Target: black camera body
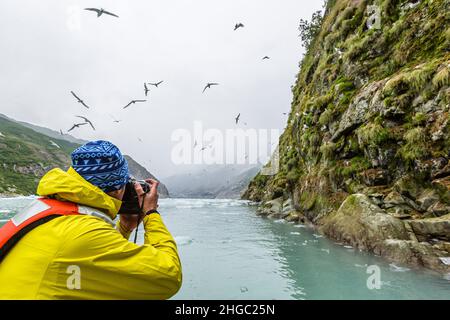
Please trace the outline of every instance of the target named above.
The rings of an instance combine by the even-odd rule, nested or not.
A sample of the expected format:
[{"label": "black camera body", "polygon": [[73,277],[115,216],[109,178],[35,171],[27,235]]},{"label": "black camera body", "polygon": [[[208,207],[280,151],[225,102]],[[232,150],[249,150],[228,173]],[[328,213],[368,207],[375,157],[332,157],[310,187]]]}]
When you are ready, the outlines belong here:
[{"label": "black camera body", "polygon": [[121,207],[118,213],[121,214],[141,214],[141,208],[139,204],[139,198],[136,192],[135,187],[135,183],[139,183],[146,194],[150,191],[150,186],[147,182],[143,180],[139,180],[131,179],[126,185]]}]

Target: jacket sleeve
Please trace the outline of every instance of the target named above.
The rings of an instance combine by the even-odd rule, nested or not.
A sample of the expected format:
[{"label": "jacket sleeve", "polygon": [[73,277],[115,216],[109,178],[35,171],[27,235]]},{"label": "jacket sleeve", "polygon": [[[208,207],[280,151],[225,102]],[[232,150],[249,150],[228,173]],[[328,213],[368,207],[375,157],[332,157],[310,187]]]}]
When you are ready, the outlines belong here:
[{"label": "jacket sleeve", "polygon": [[137,245],[126,240],[122,234],[104,222],[94,217],[83,217],[82,221],[72,230],[59,255],[60,273],[64,272],[68,265],[75,265],[79,267],[80,273],[80,290],[71,290],[69,298],[94,299],[167,299],[174,295],[181,287],[182,279],[181,265],[177,250],[176,243],[164,224],[159,214],[152,214],[145,217],[143,222],[145,229],[145,245]]}]

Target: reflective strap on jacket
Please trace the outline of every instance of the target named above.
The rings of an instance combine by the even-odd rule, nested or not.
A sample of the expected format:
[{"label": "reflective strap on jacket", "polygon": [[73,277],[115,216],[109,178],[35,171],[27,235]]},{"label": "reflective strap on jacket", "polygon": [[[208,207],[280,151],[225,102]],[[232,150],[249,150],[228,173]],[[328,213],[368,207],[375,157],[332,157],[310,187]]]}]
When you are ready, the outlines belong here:
[{"label": "reflective strap on jacket", "polygon": [[102,219],[113,226],[115,225],[112,220],[102,212],[96,209],[84,206],[78,205],[74,203],[61,201],[47,198],[38,198],[20,212],[10,219],[4,226],[0,228],[0,263],[6,255],[21,238],[36,227],[53,219],[62,216],[75,215],[82,214],[95,216]]}]

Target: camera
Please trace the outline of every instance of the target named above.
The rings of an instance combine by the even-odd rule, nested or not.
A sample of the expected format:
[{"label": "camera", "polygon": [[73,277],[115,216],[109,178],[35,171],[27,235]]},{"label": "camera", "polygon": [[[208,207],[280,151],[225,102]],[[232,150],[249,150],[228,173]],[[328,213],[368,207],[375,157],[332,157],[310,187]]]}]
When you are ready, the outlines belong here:
[{"label": "camera", "polygon": [[137,214],[141,213],[141,209],[139,203],[139,198],[136,192],[135,187],[135,183],[139,183],[146,194],[150,191],[150,186],[145,180],[140,180],[130,179],[130,181],[126,184],[125,188],[125,192],[122,200],[122,204],[120,209],[118,213],[121,214]]}]

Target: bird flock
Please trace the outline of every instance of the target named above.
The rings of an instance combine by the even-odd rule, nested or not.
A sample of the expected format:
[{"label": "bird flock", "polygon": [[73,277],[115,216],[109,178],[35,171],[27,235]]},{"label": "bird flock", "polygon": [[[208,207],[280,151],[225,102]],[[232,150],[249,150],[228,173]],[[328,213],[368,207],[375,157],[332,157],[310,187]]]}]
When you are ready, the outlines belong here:
[{"label": "bird flock", "polygon": [[[74,116],[83,120],[83,122],[75,122],[70,129],[66,130],[69,132],[82,126],[88,125],[94,130],[96,130],[92,122],[91,122],[86,116]],[[113,13],[102,8],[86,8],[83,10],[94,12],[97,14],[97,19],[104,15],[108,15],[112,17],[119,18],[117,14]],[[147,98],[150,91],[149,86],[153,86],[157,89],[164,81],[162,80],[157,82],[151,83],[144,82],[144,94]],[[90,109],[90,106],[73,91],[69,91],[80,105],[81,104],[85,109]],[[133,105],[137,103],[143,103],[147,101],[147,99],[132,99],[129,103],[122,107],[122,109],[126,109]],[[219,85],[219,83],[215,82],[208,82],[204,87],[202,93],[205,93],[206,90]],[[234,31],[235,31],[246,26],[240,22],[235,24]],[[235,118],[235,124],[237,125],[240,119],[241,114],[239,113]],[[111,116],[114,123],[119,123],[123,120],[119,120]],[[264,56],[261,60],[267,60],[271,58],[268,56]],[[64,133],[60,128],[60,134],[64,136]],[[202,151],[206,149],[206,147],[202,147]],[[139,137],[139,141],[143,142],[142,141]],[[197,144],[196,142],[194,148]]]}]

